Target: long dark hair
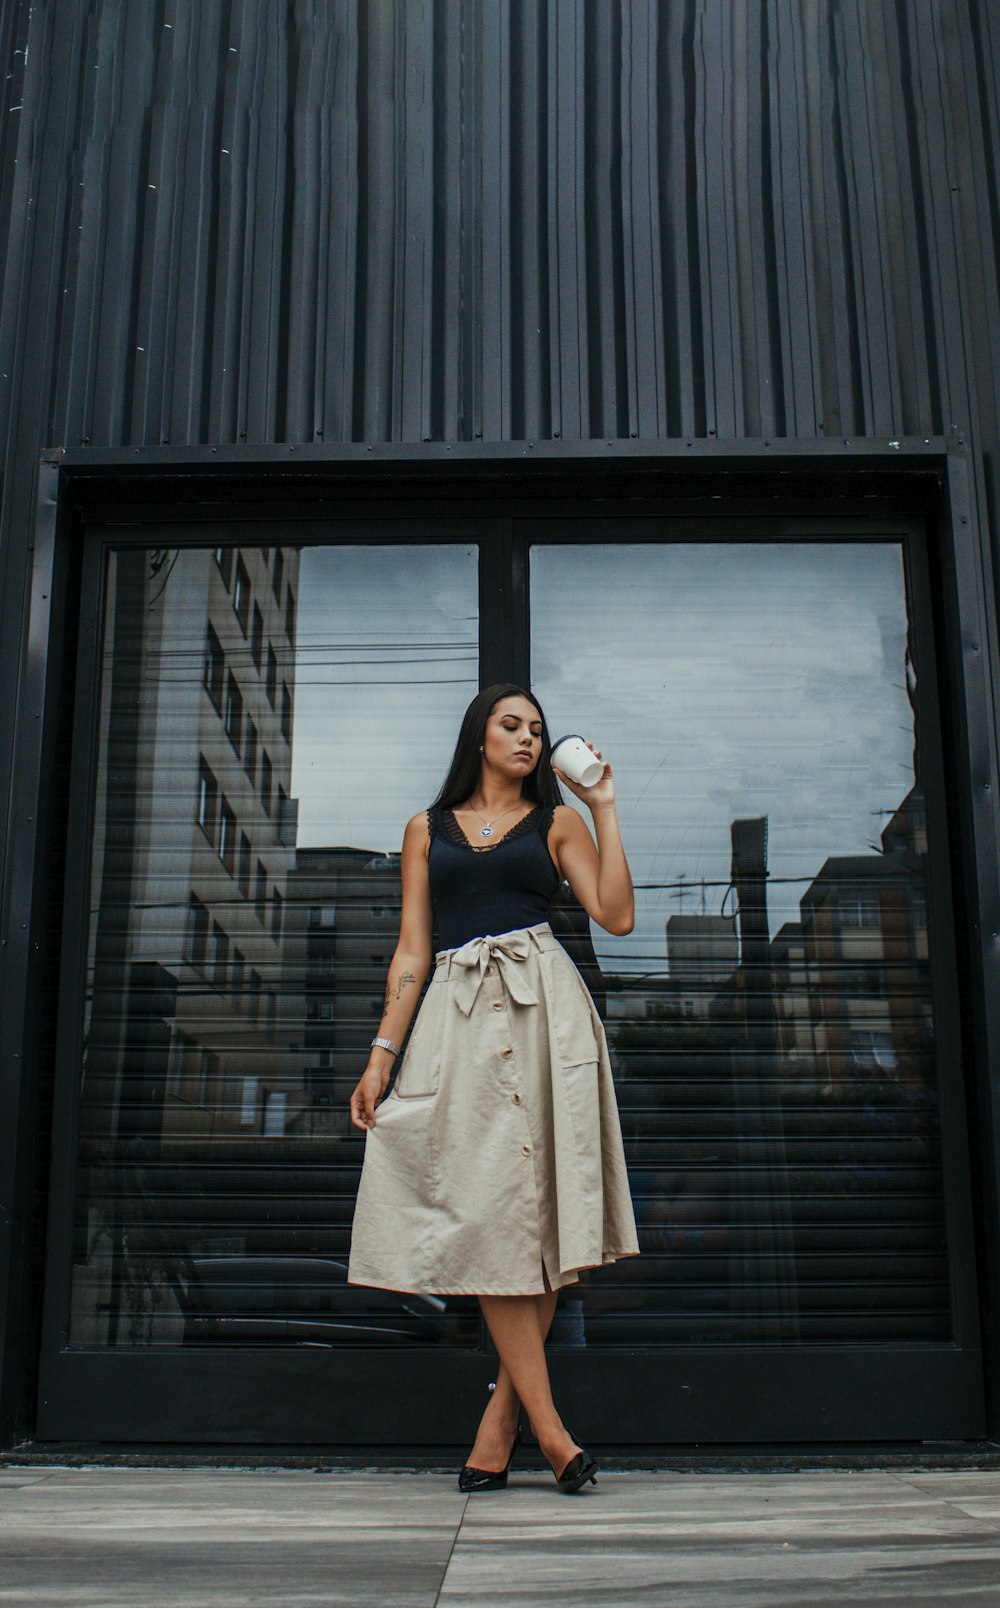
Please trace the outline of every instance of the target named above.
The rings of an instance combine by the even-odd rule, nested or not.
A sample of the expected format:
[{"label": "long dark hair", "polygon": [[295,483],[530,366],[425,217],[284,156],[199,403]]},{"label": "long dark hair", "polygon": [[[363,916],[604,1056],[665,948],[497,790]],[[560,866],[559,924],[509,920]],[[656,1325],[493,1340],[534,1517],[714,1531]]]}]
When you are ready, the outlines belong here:
[{"label": "long dark hair", "polygon": [[501,683],[484,688],[472,701],[465,712],[449,771],[432,806],[449,808],[465,803],[479,786],[481,771],[481,750],[488,718],[498,703],[507,698],[518,696],[532,703],[538,711],[542,725],[542,745],[538,764],[524,779],[522,791],[527,801],[547,806],[562,803],[562,795],[550,763],[550,739],[543,712],[534,696],[520,685]]}]

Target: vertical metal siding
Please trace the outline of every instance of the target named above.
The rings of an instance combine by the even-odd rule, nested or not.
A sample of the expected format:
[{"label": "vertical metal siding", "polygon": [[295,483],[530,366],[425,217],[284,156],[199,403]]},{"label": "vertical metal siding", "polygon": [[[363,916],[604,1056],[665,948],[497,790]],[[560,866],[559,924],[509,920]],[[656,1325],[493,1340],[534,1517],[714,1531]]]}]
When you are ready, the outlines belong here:
[{"label": "vertical metal siding", "polygon": [[4,202],[3,352],[20,351],[7,400],[19,417],[27,397],[38,411],[7,445],[23,461],[30,445],[699,436],[889,435],[963,427],[989,448],[997,428],[997,19],[984,0],[672,0],[554,0],[544,7],[522,0],[335,0],[320,9],[304,0],[61,0],[6,9],[0,37],[6,68],[0,173]]}]

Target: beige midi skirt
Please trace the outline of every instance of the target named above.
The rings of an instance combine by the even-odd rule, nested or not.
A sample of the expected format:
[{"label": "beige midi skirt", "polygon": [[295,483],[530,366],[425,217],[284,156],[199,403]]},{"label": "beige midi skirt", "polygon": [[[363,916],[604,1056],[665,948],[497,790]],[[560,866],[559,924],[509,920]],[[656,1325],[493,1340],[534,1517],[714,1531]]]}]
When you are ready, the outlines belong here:
[{"label": "beige midi skirt", "polygon": [[354,1212],[348,1282],[424,1294],[534,1294],[576,1283],[580,1270],[639,1254],[619,1117],[603,1026],[579,972],[545,923],[441,952],[392,1089],[376,1110],[376,1126],[366,1131],[364,1163]]}]

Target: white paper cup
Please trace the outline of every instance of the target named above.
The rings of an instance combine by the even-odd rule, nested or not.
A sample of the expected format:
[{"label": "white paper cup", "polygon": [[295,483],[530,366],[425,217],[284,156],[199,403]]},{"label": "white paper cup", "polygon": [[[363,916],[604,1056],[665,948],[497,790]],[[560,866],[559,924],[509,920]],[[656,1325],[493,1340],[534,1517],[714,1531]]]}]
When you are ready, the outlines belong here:
[{"label": "white paper cup", "polygon": [[551,763],[561,771],[571,780],[584,787],[594,786],[604,775],[604,765],[579,734],[570,734],[559,739],[552,747],[550,754]]}]

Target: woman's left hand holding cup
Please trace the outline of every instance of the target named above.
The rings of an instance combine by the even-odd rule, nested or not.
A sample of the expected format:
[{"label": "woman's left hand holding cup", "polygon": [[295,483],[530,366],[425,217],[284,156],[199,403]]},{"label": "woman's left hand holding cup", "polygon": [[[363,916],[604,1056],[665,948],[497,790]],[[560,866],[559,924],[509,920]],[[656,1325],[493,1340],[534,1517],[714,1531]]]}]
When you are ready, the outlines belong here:
[{"label": "woman's left hand holding cup", "polygon": [[553,766],[554,773],[560,782],[592,810],[613,806],[615,801],[615,792],[612,768],[609,762],[604,761],[603,756],[590,742],[585,739],[586,745],[604,765],[604,772],[597,782],[586,788],[571,779],[557,767]]}]

